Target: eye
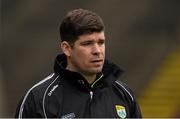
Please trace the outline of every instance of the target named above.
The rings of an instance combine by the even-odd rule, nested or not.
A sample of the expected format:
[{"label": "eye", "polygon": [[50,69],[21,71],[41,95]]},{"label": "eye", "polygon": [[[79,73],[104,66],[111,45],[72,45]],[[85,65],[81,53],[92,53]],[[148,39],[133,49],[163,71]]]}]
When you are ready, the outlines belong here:
[{"label": "eye", "polygon": [[94,41],[84,41],[86,42],[82,42],[81,45],[84,46],[88,46],[94,43],[92,42]]},{"label": "eye", "polygon": [[105,44],[105,40],[99,40],[98,44],[101,45]]}]

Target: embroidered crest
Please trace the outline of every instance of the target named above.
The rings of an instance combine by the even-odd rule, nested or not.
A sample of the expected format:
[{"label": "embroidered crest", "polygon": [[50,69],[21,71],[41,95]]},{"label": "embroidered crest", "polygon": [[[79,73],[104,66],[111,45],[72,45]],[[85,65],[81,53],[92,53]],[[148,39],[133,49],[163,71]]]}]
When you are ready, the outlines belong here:
[{"label": "embroidered crest", "polygon": [[119,117],[123,119],[126,118],[126,112],[125,107],[120,105],[116,105],[115,108],[116,106],[116,110]]}]

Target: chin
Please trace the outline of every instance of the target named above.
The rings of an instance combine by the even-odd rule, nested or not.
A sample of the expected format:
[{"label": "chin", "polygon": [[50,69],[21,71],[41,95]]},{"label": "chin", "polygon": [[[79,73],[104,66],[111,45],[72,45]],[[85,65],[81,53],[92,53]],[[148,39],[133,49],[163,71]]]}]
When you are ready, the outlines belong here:
[{"label": "chin", "polygon": [[98,73],[102,71],[102,68],[100,68],[92,70],[93,73]]},{"label": "chin", "polygon": [[90,68],[89,68],[85,70],[84,71],[89,74],[94,74],[92,75],[102,72],[102,67],[92,67]]}]

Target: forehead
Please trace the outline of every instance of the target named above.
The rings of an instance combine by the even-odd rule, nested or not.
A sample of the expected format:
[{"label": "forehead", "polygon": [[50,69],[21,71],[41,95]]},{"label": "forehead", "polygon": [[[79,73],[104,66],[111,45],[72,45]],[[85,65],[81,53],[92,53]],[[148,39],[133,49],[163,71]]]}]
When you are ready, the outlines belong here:
[{"label": "forehead", "polygon": [[81,41],[94,40],[105,40],[105,36],[104,31],[100,32],[94,32],[90,34],[84,34],[79,36],[77,41]]}]

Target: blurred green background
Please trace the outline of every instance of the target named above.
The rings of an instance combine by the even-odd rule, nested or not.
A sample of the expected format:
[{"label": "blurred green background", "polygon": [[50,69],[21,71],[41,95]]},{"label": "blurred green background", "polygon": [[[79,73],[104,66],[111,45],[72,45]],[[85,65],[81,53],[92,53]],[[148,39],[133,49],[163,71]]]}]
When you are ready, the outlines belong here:
[{"label": "blurred green background", "polygon": [[106,28],[106,57],[120,66],[125,72],[119,80],[121,80],[126,83],[134,92],[142,109],[143,117],[180,117],[180,85],[180,4],[180,0],[1,0],[0,5],[1,14],[0,35],[0,108],[0,117],[14,117],[15,110],[18,102],[30,87],[50,74],[53,70],[54,59],[58,53],[62,53],[58,46],[60,39],[58,29],[59,24],[65,14],[69,11],[76,8],[81,8],[88,9],[97,13],[103,18]]}]

